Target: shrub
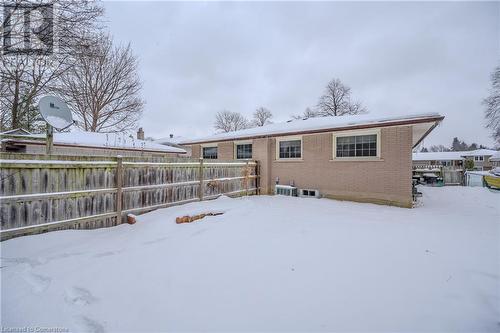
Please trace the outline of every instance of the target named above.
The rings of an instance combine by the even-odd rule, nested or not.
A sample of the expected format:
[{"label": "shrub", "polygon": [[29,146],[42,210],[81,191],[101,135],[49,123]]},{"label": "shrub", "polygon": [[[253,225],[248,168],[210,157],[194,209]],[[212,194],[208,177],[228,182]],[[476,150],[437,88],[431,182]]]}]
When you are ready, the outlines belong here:
[{"label": "shrub", "polygon": [[464,166],[466,170],[470,170],[474,169],[474,161],[469,159],[467,159],[466,161],[465,159]]}]

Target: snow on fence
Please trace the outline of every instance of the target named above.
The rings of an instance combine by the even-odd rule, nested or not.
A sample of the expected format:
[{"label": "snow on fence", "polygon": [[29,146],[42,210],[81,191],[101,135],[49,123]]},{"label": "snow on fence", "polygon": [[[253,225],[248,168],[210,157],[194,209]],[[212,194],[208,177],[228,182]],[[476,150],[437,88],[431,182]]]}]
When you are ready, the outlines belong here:
[{"label": "snow on fence", "polygon": [[160,162],[156,159],[118,158],[109,158],[102,160],[78,157],[59,159],[29,159],[25,154],[19,159],[17,154],[2,155],[0,173],[0,198],[1,240],[20,235],[39,233],[45,231],[75,228],[80,229],[91,229],[112,226],[125,222],[127,213],[136,214],[184,203],[215,198],[221,195],[241,195],[258,194],[258,164],[253,161],[242,161],[212,162],[208,160],[164,159]]}]

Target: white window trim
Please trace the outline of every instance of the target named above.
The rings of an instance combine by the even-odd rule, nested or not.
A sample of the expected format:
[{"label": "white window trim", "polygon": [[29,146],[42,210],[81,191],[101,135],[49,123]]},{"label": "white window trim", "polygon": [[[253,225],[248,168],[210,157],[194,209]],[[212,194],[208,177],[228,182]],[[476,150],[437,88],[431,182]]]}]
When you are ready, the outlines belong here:
[{"label": "white window trim", "polygon": [[216,143],[204,143],[206,144],[201,144],[201,147],[205,148],[218,147],[218,144]]},{"label": "white window trim", "polygon": [[[336,132],[333,133],[332,158],[333,161],[377,161],[381,160],[381,130],[379,127],[378,129],[360,130],[356,130]],[[367,135],[373,135],[377,135],[377,156],[353,157],[336,157],[337,138],[340,137],[358,136]]]},{"label": "white window trim", "polygon": [[219,158],[218,145],[217,143],[208,143],[206,144],[201,144],[200,151],[200,157],[204,159],[203,148],[217,148],[217,159]]},{"label": "white window trim", "polygon": [[[233,150],[233,158],[236,160],[252,160],[253,156],[253,140],[242,140],[238,141],[234,141]],[[252,146],[252,158],[238,159],[237,156],[237,147],[238,145],[242,145],[245,144],[251,144]]]},{"label": "white window trim", "polygon": [[[301,136],[288,136],[284,137],[280,137],[276,138],[275,151],[276,162],[277,161],[299,161],[303,160],[304,155],[303,152],[303,137]],[[296,140],[300,140],[301,144],[301,157],[299,158],[280,158],[279,152],[280,142],[287,141],[298,141]]]}]

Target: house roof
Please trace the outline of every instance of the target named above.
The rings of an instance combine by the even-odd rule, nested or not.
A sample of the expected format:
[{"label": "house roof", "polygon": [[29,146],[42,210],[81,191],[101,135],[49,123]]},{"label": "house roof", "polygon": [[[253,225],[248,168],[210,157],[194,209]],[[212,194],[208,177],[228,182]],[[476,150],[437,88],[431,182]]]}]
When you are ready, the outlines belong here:
[{"label": "house roof", "polygon": [[257,138],[290,135],[319,133],[323,132],[367,128],[373,128],[389,126],[416,124],[428,124],[428,126],[423,126],[414,137],[414,145],[418,144],[444,117],[436,113],[428,113],[424,114],[420,114],[400,116],[383,117],[372,115],[357,115],[333,117],[321,117],[271,124],[263,126],[226,133],[221,133],[210,136],[179,142],[185,145],[199,143],[204,143]]},{"label": "house roof", "polygon": [[413,161],[444,161],[459,160],[463,160],[462,154],[465,152],[457,151],[452,151],[450,152],[421,152],[413,153],[412,158]]},{"label": "house roof", "polygon": [[488,149],[477,149],[479,150],[467,151],[463,152],[462,156],[470,157],[473,156],[492,156],[497,153],[497,151]]},{"label": "house roof", "polygon": [[172,137],[169,136],[153,140],[155,141],[153,142],[164,145],[173,144],[178,144],[181,142],[187,141],[189,140],[187,137],[175,135]]},{"label": "house roof", "polygon": [[[171,153],[186,153],[185,149],[162,145],[151,141],[139,140],[134,138],[133,134],[127,133],[100,133],[75,130],[71,132],[54,132],[54,145],[63,145],[89,147],[115,149],[138,150]],[[5,135],[2,136],[2,142],[37,143],[45,139],[45,134],[32,134],[30,135],[17,135],[13,136]]]},{"label": "house roof", "polygon": [[490,161],[500,161],[500,151],[498,151],[493,155],[492,156],[491,158],[490,156]]},{"label": "house roof", "polygon": [[484,149],[477,149],[479,150],[467,151],[460,151],[438,152],[421,152],[413,153],[412,157],[413,161],[422,161],[439,160],[443,161],[456,160],[462,160],[466,157],[479,156],[492,156],[496,154],[500,159],[500,153],[494,150]]}]

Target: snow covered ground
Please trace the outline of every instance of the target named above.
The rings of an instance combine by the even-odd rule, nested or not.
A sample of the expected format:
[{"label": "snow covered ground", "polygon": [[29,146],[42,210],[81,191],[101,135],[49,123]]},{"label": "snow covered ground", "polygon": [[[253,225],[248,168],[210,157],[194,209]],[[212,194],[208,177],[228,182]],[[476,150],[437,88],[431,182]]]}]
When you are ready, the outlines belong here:
[{"label": "snow covered ground", "polygon": [[[155,211],[138,217],[137,224],[89,231],[62,231],[1,242],[1,326],[6,327],[66,327],[75,331],[278,331],[500,331],[500,193],[493,193],[483,188],[447,187],[443,188],[422,188],[424,205],[414,210],[327,200],[261,196],[236,199],[226,198]],[[176,216],[211,211],[225,211],[224,215],[211,217],[189,224],[175,224]]]}]

